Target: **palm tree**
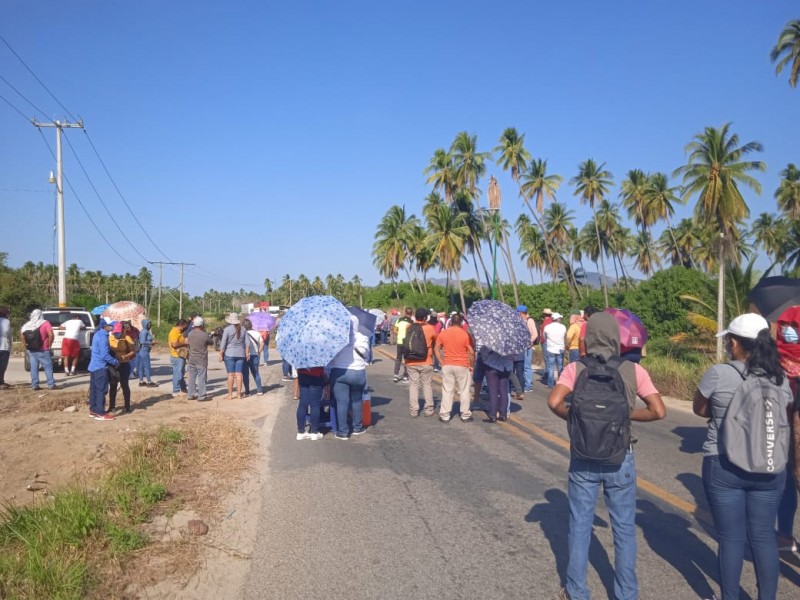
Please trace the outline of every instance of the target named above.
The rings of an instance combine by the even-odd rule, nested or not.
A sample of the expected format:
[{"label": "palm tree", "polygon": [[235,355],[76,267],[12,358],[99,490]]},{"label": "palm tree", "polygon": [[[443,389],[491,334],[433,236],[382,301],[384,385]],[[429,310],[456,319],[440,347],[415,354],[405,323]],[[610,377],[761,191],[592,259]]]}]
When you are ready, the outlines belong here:
[{"label": "palm tree", "polygon": [[455,184],[468,190],[475,197],[478,180],[485,174],[486,167],[484,162],[491,157],[490,153],[477,151],[477,135],[470,136],[465,130],[458,133],[451,146],[450,151],[455,177]]},{"label": "palm tree", "polygon": [[652,237],[649,231],[640,231],[631,244],[631,255],[634,259],[636,268],[649,278],[655,268],[660,264],[660,258],[654,247]]},{"label": "palm tree", "polygon": [[647,211],[652,217],[654,221],[659,220],[663,220],[666,224],[668,233],[672,239],[673,245],[676,245],[671,220],[675,210],[674,204],[683,204],[684,202],[678,195],[679,188],[675,187],[670,187],[668,178],[666,174],[660,172],[656,172],[649,175],[647,183],[645,188],[644,199],[647,205]]},{"label": "palm tree", "polygon": [[800,169],[790,162],[781,173],[782,179],[775,193],[775,197],[781,210],[789,219],[794,220],[800,219]]},{"label": "palm tree", "polygon": [[789,230],[787,222],[776,215],[766,213],[762,213],[753,221],[751,231],[755,244],[764,249],[765,253],[773,259],[773,263],[783,262],[786,257],[786,252],[788,244]]},{"label": "palm tree", "polygon": [[407,216],[404,207],[396,205],[390,207],[382,219],[375,235],[375,241],[373,245],[373,263],[382,275],[391,279],[398,297],[396,278],[400,269],[405,267],[408,257],[408,251],[407,242],[410,230],[418,221],[414,215]]},{"label": "palm tree", "polygon": [[[453,199],[452,208],[463,215],[465,224],[470,232],[470,236],[466,243],[468,252],[472,255],[477,280],[481,280],[478,265],[479,261],[484,274],[488,289],[492,289],[491,277],[483,259],[481,248],[482,241],[487,238],[485,216],[481,209],[476,210],[469,191],[465,189],[457,189]],[[484,297],[483,290],[481,286],[481,296]]]},{"label": "palm tree", "polygon": [[456,186],[456,181],[455,172],[452,155],[441,148],[435,151],[427,168],[423,171],[430,176],[426,179],[426,183],[433,185],[435,191],[443,190],[445,197],[445,202],[449,204]]},{"label": "palm tree", "polygon": [[521,258],[525,261],[526,266],[531,272],[531,283],[534,284],[533,277],[533,270],[539,271],[543,283],[543,274],[550,266],[545,258],[547,254],[547,247],[542,230],[532,224],[528,216],[524,213],[519,215],[515,224],[515,231],[520,243],[519,253]]},{"label": "palm tree", "polygon": [[[578,168],[578,175],[570,180],[570,184],[575,185],[576,189],[574,195],[579,196],[581,203],[589,205],[593,212],[598,249],[601,246],[600,229],[598,225],[595,204],[604,198],[613,182],[613,176],[611,172],[605,169],[605,163],[598,165],[590,158],[580,164]],[[603,252],[598,252],[602,271],[602,284],[604,295],[605,307],[609,306],[606,269]]]},{"label": "palm tree", "polygon": [[[618,205],[604,199],[599,203],[596,215],[596,221],[601,233],[601,245],[606,255],[610,255],[613,260],[616,274],[618,263],[624,281],[627,277],[622,257],[627,256],[630,234],[629,230],[621,225],[621,218]],[[620,281],[618,272],[616,280]]]},{"label": "palm tree", "polygon": [[[724,263],[726,254],[738,263],[739,255],[736,251],[739,239],[738,223],[749,216],[749,210],[738,186],[744,185],[760,195],[761,191],[760,183],[747,172],[752,171],[765,171],[766,165],[760,161],[741,161],[744,155],[764,150],[759,142],[752,141],[739,146],[739,135],[729,133],[730,123],[726,123],[719,129],[707,127],[686,146],[686,151],[689,155],[688,163],[675,171],[675,175],[683,175],[684,198],[698,194],[695,214],[699,224],[711,227],[720,237],[719,245],[718,320],[719,332],[724,328],[724,278],[725,272]],[[717,357],[720,362],[723,357],[722,337],[717,343]]]},{"label": "palm tree", "polygon": [[426,219],[429,232],[428,243],[431,252],[438,257],[441,268],[447,273],[455,276],[459,290],[462,309],[466,314],[466,305],[460,275],[461,263],[467,240],[470,236],[470,229],[466,226],[463,214],[449,207],[442,205],[428,215]]},{"label": "palm tree", "polygon": [[622,202],[622,207],[627,210],[628,217],[634,221],[641,231],[646,231],[652,225],[654,220],[649,210],[648,204],[646,201],[646,191],[649,178],[641,169],[634,169],[629,171],[626,179],[621,182],[621,190],[619,196]]},{"label": "palm tree", "polygon": [[790,72],[789,83],[792,87],[796,87],[800,73],[800,18],[786,24],[770,54],[770,57],[773,63],[777,63],[775,69],[776,75],[780,74],[785,67],[790,65]]}]

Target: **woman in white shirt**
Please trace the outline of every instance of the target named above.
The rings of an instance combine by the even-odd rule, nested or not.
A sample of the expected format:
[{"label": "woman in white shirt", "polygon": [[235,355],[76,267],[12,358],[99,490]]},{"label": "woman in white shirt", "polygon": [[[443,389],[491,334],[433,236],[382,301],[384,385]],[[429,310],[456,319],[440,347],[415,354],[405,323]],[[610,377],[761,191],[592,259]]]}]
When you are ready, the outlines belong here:
[{"label": "woman in white shirt", "polygon": [[369,339],[358,331],[358,320],[356,316],[351,316],[350,342],[332,360],[325,369],[329,372],[330,387],[336,404],[337,428],[336,439],[349,440],[348,412],[352,411],[352,435],[359,435],[365,431],[362,419],[362,400],[363,392],[366,386],[366,368],[370,347]]}]

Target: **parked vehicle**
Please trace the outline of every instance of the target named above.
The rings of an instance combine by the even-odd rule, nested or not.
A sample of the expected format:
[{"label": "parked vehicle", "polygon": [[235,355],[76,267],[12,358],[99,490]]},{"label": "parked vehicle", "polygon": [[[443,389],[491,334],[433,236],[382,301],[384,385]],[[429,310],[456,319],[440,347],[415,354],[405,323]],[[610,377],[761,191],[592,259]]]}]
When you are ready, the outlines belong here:
[{"label": "parked vehicle", "polygon": [[[77,370],[87,370],[91,355],[91,343],[96,327],[96,323],[92,313],[82,307],[63,307],[59,308],[42,308],[43,317],[53,327],[54,339],[50,350],[53,361],[54,368],[63,367],[64,360],[61,354],[61,348],[65,332],[62,324],[77,316],[83,323],[86,328],[81,330],[79,338],[80,347]],[[24,367],[26,371],[31,371],[27,351],[24,358]]]}]

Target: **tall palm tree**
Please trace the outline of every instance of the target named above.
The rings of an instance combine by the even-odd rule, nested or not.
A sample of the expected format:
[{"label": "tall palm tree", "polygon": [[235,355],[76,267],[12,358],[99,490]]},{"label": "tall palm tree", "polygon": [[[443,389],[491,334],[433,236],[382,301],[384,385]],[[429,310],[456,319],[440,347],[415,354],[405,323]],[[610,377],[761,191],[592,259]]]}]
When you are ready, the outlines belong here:
[{"label": "tall palm tree", "polygon": [[395,205],[389,208],[379,224],[375,237],[372,254],[374,258],[373,263],[382,275],[391,279],[398,297],[396,278],[401,268],[405,266],[408,256],[407,242],[410,230],[419,221],[412,215],[407,215],[404,207]]},{"label": "tall palm tree", "polygon": [[781,73],[784,68],[790,65],[790,70],[789,83],[793,88],[797,86],[798,78],[800,75],[800,19],[789,21],[781,33],[776,44],[769,55],[773,63],[777,63],[775,69],[777,75]]},{"label": "tall palm tree", "polygon": [[475,196],[478,182],[485,173],[486,169],[485,162],[492,156],[487,152],[478,152],[477,147],[477,135],[469,135],[465,130],[458,133],[451,146],[449,153],[452,159],[456,185],[468,189],[473,196]]},{"label": "tall palm tree", "polygon": [[543,283],[543,274],[549,267],[546,257],[547,251],[547,246],[541,229],[531,223],[530,219],[526,214],[522,213],[518,217],[515,223],[515,231],[520,243],[519,253],[521,258],[525,261],[526,266],[531,272],[531,283],[534,284],[533,277],[533,270],[539,272]]},{"label": "tall palm tree", "polygon": [[[738,186],[743,185],[760,194],[762,185],[747,172],[765,170],[766,166],[762,161],[742,161],[745,155],[763,150],[762,144],[754,141],[739,145],[739,136],[729,132],[730,123],[726,123],[719,129],[707,127],[686,146],[686,151],[689,155],[688,163],[676,170],[674,175],[683,175],[683,198],[697,195],[695,214],[701,226],[712,227],[714,232],[720,236],[719,245],[718,320],[719,332],[724,328],[724,265],[726,255],[738,263],[739,222],[748,217],[749,210]],[[717,343],[717,358],[721,361],[723,357],[722,337]]]},{"label": "tall palm tree", "polygon": [[[607,200],[603,199],[598,206],[596,214],[596,220],[601,233],[601,245],[605,254],[611,256],[614,263],[615,273],[618,264],[624,280],[628,280],[624,265],[623,258],[627,255],[630,235],[629,230],[621,225],[621,218],[618,205]],[[619,282],[619,275],[616,276]]]},{"label": "tall palm tree", "polygon": [[787,222],[776,215],[766,213],[762,213],[753,221],[751,231],[755,244],[761,247],[769,257],[771,257],[773,263],[783,262],[786,258],[786,254],[789,231]]},{"label": "tall palm tree", "polygon": [[669,234],[672,239],[673,245],[677,245],[674,234],[671,219],[675,211],[674,204],[683,204],[684,202],[678,194],[679,187],[670,187],[668,178],[666,174],[660,172],[656,172],[649,175],[645,188],[644,199],[647,205],[648,212],[654,220],[661,220],[665,222]]},{"label": "tall palm tree", "polygon": [[[454,194],[452,208],[463,215],[465,224],[471,233],[467,243],[467,250],[472,256],[477,280],[480,281],[479,262],[483,271],[488,290],[492,285],[490,274],[483,259],[481,247],[483,240],[487,238],[485,217],[481,209],[476,209],[471,196],[468,190],[459,188]],[[483,289],[481,285],[481,296],[484,297]]]},{"label": "tall palm tree", "polygon": [[[579,196],[581,203],[589,205],[593,212],[598,249],[602,246],[600,238],[600,229],[597,222],[596,203],[604,198],[613,182],[613,176],[611,172],[605,169],[605,163],[598,164],[590,158],[580,164],[578,168],[578,175],[570,180],[570,184],[575,185],[576,189],[574,195]],[[599,251],[600,262],[602,271],[602,284],[604,296],[605,306],[609,307],[607,280],[604,253]]]},{"label": "tall palm tree", "polygon": [[445,196],[445,202],[449,204],[456,186],[456,175],[452,155],[441,148],[435,151],[428,166],[423,172],[429,175],[425,182],[433,185],[435,191],[442,191]]},{"label": "tall palm tree", "polygon": [[461,263],[467,239],[471,236],[469,229],[466,225],[463,214],[449,207],[442,205],[433,210],[426,218],[429,233],[428,244],[432,253],[437,256],[441,267],[446,273],[454,275],[458,285],[462,308],[466,314],[466,305],[460,275]]},{"label": "tall palm tree", "polygon": [[622,181],[619,196],[622,203],[622,207],[626,209],[629,217],[639,227],[641,231],[646,231],[653,223],[653,218],[646,201],[646,191],[649,178],[641,169],[633,169],[628,172],[626,179]]},{"label": "tall palm tree", "polygon": [[781,173],[782,179],[775,193],[775,197],[778,203],[779,208],[789,219],[794,220],[800,219],[800,169],[790,162],[785,169]]},{"label": "tall palm tree", "polygon": [[631,255],[634,259],[636,268],[643,273],[646,277],[650,277],[653,271],[660,263],[660,258],[654,246],[650,232],[645,230],[639,232],[632,242],[631,247]]}]

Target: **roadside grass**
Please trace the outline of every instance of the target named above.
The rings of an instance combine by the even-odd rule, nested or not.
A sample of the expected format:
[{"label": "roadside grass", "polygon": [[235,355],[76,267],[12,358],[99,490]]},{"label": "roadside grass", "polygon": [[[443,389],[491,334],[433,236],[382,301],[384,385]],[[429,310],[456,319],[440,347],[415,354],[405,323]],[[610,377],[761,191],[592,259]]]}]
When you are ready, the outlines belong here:
[{"label": "roadside grass", "polygon": [[699,381],[704,373],[712,363],[708,361],[686,361],[664,356],[656,356],[650,355],[642,359],[641,363],[648,371],[654,384],[662,396],[670,396],[686,401],[691,401]]},{"label": "roadside grass", "polygon": [[167,487],[180,465],[180,449],[185,441],[184,433],[171,429],[161,428],[154,432],[143,433],[118,451],[110,466],[111,474],[94,489],[76,485],[55,493],[38,505],[27,507],[6,506],[0,509],[0,598],[57,598],[66,600],[97,597],[115,597],[121,593],[109,584],[114,569],[119,569],[125,558],[148,543],[147,537],[136,528],[150,518],[155,507],[168,496]]}]

